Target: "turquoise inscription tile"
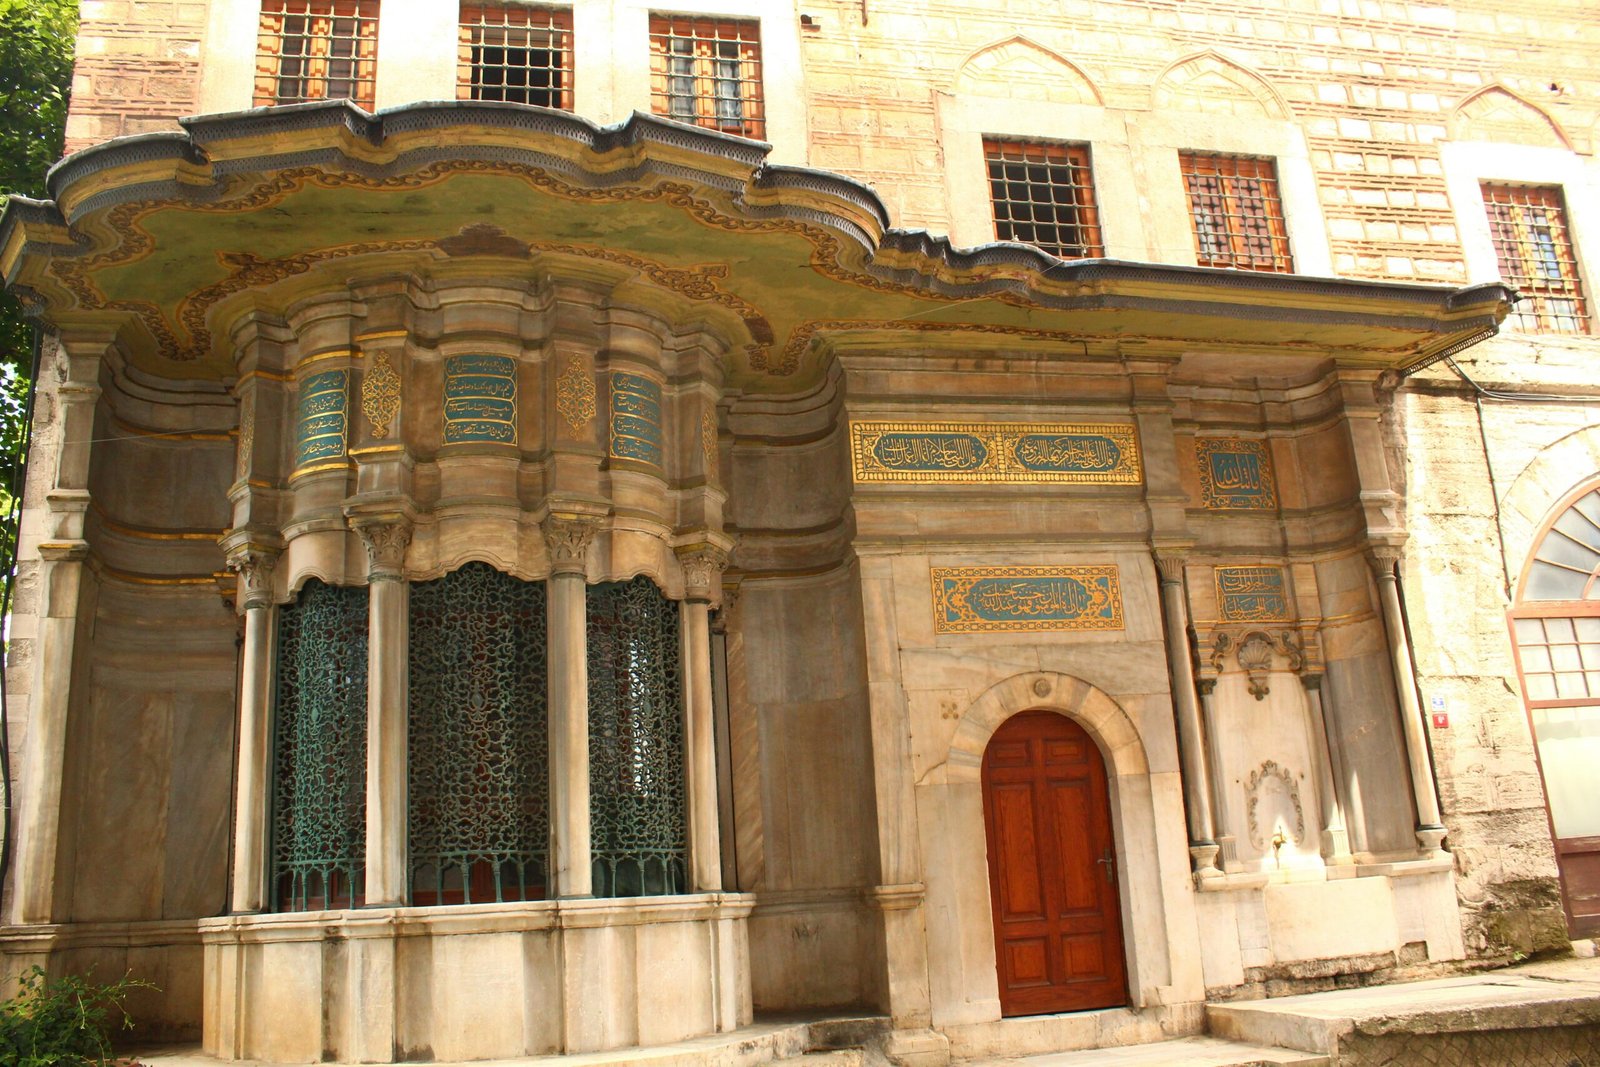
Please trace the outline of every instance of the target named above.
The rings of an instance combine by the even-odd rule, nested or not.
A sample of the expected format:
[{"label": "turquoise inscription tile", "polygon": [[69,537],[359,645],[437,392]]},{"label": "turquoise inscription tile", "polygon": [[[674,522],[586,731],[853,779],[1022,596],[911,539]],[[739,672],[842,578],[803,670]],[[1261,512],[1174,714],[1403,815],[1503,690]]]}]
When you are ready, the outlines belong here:
[{"label": "turquoise inscription tile", "polygon": [[1122,450],[1111,437],[1095,434],[1026,434],[1018,437],[1013,447],[1013,454],[1019,465],[1028,471],[1099,473],[1117,470],[1124,460]]},{"label": "turquoise inscription tile", "polygon": [[608,452],[612,458],[632,460],[660,468],[663,464],[664,453],[662,419],[662,388],[660,384],[642,376],[624,372],[613,372],[610,377],[610,413],[608,427]]},{"label": "turquoise inscription tile", "polygon": [[1271,467],[1265,443],[1257,440],[1230,438],[1200,439],[1196,444],[1202,503],[1205,508],[1213,510],[1252,510],[1277,508],[1277,499]]},{"label": "turquoise inscription tile", "polygon": [[346,454],[348,423],[348,369],[317,372],[300,381],[294,442],[296,468],[318,461],[340,458]]},{"label": "turquoise inscription tile", "polygon": [[517,404],[516,362],[510,357],[493,355],[459,355],[446,358],[444,372],[444,444],[480,443],[517,444]]},{"label": "turquoise inscription tile", "polygon": [[1244,567],[1218,567],[1215,572],[1218,601],[1221,618],[1225,621],[1286,621],[1290,617],[1283,572],[1277,567],[1248,566]]},{"label": "turquoise inscription tile", "polygon": [[931,570],[936,633],[1029,632],[1064,630],[1121,630],[1123,622],[1118,569],[1114,566],[1075,566],[1071,567],[999,567],[935,568]]},{"label": "turquoise inscription tile", "polygon": [[968,433],[906,432],[883,433],[872,444],[871,455],[885,470],[925,472],[970,471],[982,468],[989,459],[989,449],[979,435]]}]

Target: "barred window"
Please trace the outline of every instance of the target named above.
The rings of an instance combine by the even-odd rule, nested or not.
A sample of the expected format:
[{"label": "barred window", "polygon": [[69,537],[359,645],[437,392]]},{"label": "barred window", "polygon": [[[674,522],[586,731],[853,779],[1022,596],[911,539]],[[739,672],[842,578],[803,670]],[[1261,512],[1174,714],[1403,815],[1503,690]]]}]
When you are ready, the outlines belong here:
[{"label": "barred window", "polygon": [[1559,187],[1536,187],[1481,183],[1481,189],[1502,281],[1518,290],[1522,297],[1512,312],[1518,326],[1524,330],[1563,333],[1587,333],[1589,317],[1567,225],[1563,194]]},{"label": "barred window", "polygon": [[1096,258],[1104,255],[1092,181],[1087,145],[1007,141],[985,138],[984,145],[997,239],[1026,243],[1063,258]]},{"label": "barred window", "polygon": [[1293,271],[1274,161],[1262,158],[1180,152],[1180,165],[1188,194],[1198,265],[1284,273]]},{"label": "barred window", "polygon": [[312,100],[347,98],[370,110],[374,102],[376,64],[378,0],[263,0],[259,28],[254,100],[255,106],[296,103]]},{"label": "barred window", "polygon": [[573,110],[572,23],[571,12],[533,7],[483,4],[461,6],[458,51],[458,97],[462,99],[512,102],[568,110]]},{"label": "barred window", "polygon": [[652,16],[650,23],[652,112],[691,124],[751,138],[764,137],[764,111],[758,22]]}]

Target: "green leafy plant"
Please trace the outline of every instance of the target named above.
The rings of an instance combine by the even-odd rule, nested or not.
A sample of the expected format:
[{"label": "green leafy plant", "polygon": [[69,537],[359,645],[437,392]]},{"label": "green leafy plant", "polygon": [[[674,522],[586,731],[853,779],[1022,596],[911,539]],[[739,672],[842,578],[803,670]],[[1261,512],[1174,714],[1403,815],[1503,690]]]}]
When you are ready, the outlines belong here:
[{"label": "green leafy plant", "polygon": [[74,974],[51,980],[37,965],[19,977],[20,994],[0,1004],[0,1063],[22,1067],[101,1067],[113,1057],[108,1034],[114,1021],[120,1019],[120,1028],[132,1028],[132,1021],[123,1004],[134,989],[153,988],[149,983],[126,976],[111,984],[97,984]]}]

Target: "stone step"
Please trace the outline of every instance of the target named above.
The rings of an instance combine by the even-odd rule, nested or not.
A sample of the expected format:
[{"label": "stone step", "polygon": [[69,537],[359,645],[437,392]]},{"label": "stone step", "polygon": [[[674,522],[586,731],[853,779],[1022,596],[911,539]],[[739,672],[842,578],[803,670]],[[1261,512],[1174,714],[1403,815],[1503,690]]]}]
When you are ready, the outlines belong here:
[{"label": "stone step", "polygon": [[[1006,1067],[1174,1067],[1264,1067],[1282,1065],[1297,1067],[1325,1067],[1331,1062],[1327,1056],[1291,1049],[1261,1046],[1203,1036],[1176,1039],[1145,1044],[1047,1054],[1005,1061]],[[961,1067],[976,1067],[988,1061],[973,1061]]]},{"label": "stone step", "polygon": [[774,1060],[767,1067],[867,1067],[866,1053],[862,1048],[809,1052],[800,1056]]}]

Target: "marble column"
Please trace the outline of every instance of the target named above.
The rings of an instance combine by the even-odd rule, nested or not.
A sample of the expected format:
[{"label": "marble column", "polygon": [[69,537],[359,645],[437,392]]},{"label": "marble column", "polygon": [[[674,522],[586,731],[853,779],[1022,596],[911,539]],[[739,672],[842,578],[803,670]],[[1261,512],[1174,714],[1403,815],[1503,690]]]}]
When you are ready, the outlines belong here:
[{"label": "marble column", "polygon": [[369,604],[368,626],[365,904],[369,906],[405,905],[407,896],[407,764],[409,656],[409,587],[401,572],[413,525],[403,513],[365,513],[351,516],[350,524],[361,537],[368,551]]},{"label": "marble column", "polygon": [[1369,559],[1377,584],[1400,709],[1408,765],[1417,813],[1416,835],[1420,850],[1429,855],[1440,853],[1446,830],[1442,825],[1432,766],[1399,595],[1396,567],[1401,552],[1396,548],[1383,546],[1370,550]]},{"label": "marble column", "polygon": [[550,811],[550,893],[552,897],[583,897],[592,896],[586,623],[586,560],[589,547],[602,522],[596,515],[551,513],[542,524],[550,565],[547,638]]},{"label": "marble column", "polygon": [[1331,745],[1327,730],[1322,687],[1323,675],[1316,671],[1305,671],[1299,676],[1306,694],[1310,729],[1310,739],[1317,775],[1321,828],[1321,853],[1325,862],[1331,865],[1345,865],[1353,863],[1345,821],[1344,808],[1331,759]]},{"label": "marble column", "polygon": [[680,607],[685,737],[685,758],[691,888],[698,893],[722,891],[720,827],[709,640],[709,611],[712,600],[719,599],[721,575],[728,562],[728,554],[718,546],[705,544],[677,550],[685,581],[685,599]]},{"label": "marble column", "polygon": [[237,717],[237,764],[230,909],[236,914],[264,911],[270,900],[267,851],[272,752],[272,704],[276,607],[273,600],[275,568],[280,549],[245,541],[228,550],[228,566],[240,576],[239,593],[245,619]]},{"label": "marble column", "polygon": [[1187,609],[1182,585],[1186,558],[1158,552],[1155,556],[1166,626],[1167,654],[1172,684],[1174,709],[1177,721],[1181,765],[1192,861],[1195,872],[1202,877],[1221,875],[1216,863],[1219,848],[1215,840],[1210,796],[1211,784],[1204,745],[1193,665],[1188,637]]},{"label": "marble column", "polygon": [[1225,776],[1215,709],[1216,677],[1202,677],[1197,680],[1207,744],[1208,770],[1211,776],[1211,794],[1213,805],[1213,832],[1219,851],[1216,866],[1225,871],[1238,868],[1238,863],[1235,830],[1240,823],[1234,801],[1234,792]]}]

